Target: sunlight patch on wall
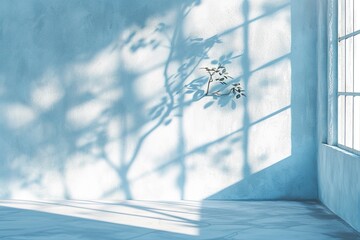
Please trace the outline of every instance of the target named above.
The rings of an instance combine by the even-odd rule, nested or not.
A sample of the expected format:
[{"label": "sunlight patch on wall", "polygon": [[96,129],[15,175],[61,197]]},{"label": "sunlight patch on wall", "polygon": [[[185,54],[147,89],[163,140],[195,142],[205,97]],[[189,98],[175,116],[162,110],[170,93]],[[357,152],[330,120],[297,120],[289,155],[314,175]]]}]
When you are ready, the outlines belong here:
[{"label": "sunlight patch on wall", "polygon": [[65,195],[64,182],[63,176],[56,170],[46,170],[48,171],[44,171],[40,185],[40,193],[38,198],[45,199],[49,197],[51,195],[52,199],[56,199],[63,198]]},{"label": "sunlight patch on wall", "polygon": [[[177,122],[175,119],[171,126],[159,126],[153,134],[147,138],[138,154],[137,162],[134,162],[129,172],[129,179],[132,184],[134,191],[134,193],[138,199],[179,199],[180,191],[179,186],[177,185],[179,174],[179,165],[181,161],[178,154],[179,154],[177,146],[178,140],[175,136],[177,135]],[[128,142],[135,147],[140,138],[135,138],[133,142]],[[172,161],[170,165],[166,164]]]},{"label": "sunlight patch on wall", "polygon": [[23,183],[23,182],[18,181],[14,181],[9,184],[11,189],[10,190],[10,195],[12,199],[19,199],[34,200],[39,199],[39,197],[38,193],[40,189],[38,185],[30,184],[29,184],[25,187]]},{"label": "sunlight patch on wall", "polygon": [[[151,163],[150,165],[144,167],[143,172],[147,170],[147,174],[139,178],[131,177],[133,180],[131,186],[133,190],[134,199],[147,200],[157,200],[161,199],[172,200],[177,200],[181,198],[181,187],[179,187],[179,182],[180,169],[177,164],[173,164],[163,169],[160,169],[156,171],[153,171],[154,167]],[[137,169],[138,175],[142,170]],[[151,159],[146,159],[149,161]]]},{"label": "sunlight patch on wall", "polygon": [[192,37],[197,37],[208,38],[220,34],[229,29],[233,28],[237,26],[244,21],[243,16],[238,12],[241,8],[241,1],[232,1],[226,0],[220,2],[216,0],[209,0],[205,1],[202,1],[199,6],[195,6],[187,16],[184,23],[184,31],[185,35]]},{"label": "sunlight patch on wall", "polygon": [[105,193],[119,186],[119,179],[116,170],[112,168],[102,159],[97,158],[91,155],[82,153],[78,153],[74,155],[69,157],[66,166],[65,175],[69,193],[72,198],[77,199],[100,199],[103,195]]},{"label": "sunlight patch on wall", "polygon": [[[250,42],[249,52],[251,60],[251,70],[254,70],[271,62],[291,52],[291,24],[290,19],[291,13],[290,4],[287,7],[281,8],[253,22],[249,26],[249,44]],[[258,12],[256,8],[262,8],[268,5],[267,1],[262,0],[251,5],[255,12]],[[273,4],[273,8],[276,9],[277,4]]]},{"label": "sunlight patch on wall", "polygon": [[100,118],[101,115],[108,106],[108,104],[100,100],[96,99],[94,99],[76,106],[70,109],[67,114],[66,118],[69,124],[76,129],[79,128],[83,128],[88,126]]},{"label": "sunlight patch on wall", "polygon": [[18,103],[10,103],[8,104],[1,104],[0,107],[0,112],[1,110],[3,116],[2,117],[4,121],[5,119],[5,124],[9,127],[13,129],[16,129],[28,126],[30,124],[37,118],[37,114],[33,109],[33,108],[24,104]]},{"label": "sunlight patch on wall", "polygon": [[251,22],[249,26],[249,34],[248,38],[249,44],[250,75],[248,81],[248,108],[250,120],[248,152],[251,173],[255,173],[280,161],[290,156],[292,143],[291,126],[292,119],[291,118],[291,80],[291,24],[290,20],[291,12],[290,6],[287,1],[277,1],[269,3],[268,1],[258,1],[255,3],[251,2],[250,14],[251,18],[261,17],[255,21]]},{"label": "sunlight patch on wall", "polygon": [[96,133],[85,133],[83,134],[76,139],[75,146],[79,148],[85,147],[86,146],[96,141]]},{"label": "sunlight patch on wall", "polygon": [[41,175],[39,180],[35,181],[28,180],[26,181],[17,181],[11,182],[10,186],[11,198],[16,199],[28,199],[26,200],[34,199],[32,200],[41,199],[46,199],[51,198],[56,199],[60,199],[64,198],[64,189],[62,181],[63,181],[62,177],[57,171],[47,170],[48,171],[43,171]]},{"label": "sunlight patch on wall", "polygon": [[113,42],[107,46],[98,53],[92,58],[88,61],[76,62],[68,67],[66,71],[66,76],[67,84],[70,86],[76,87],[77,94],[90,93],[96,95],[101,94],[105,90],[112,89],[117,80],[118,69],[121,65],[121,60],[120,51],[117,47],[117,42]]},{"label": "sunlight patch on wall", "polygon": [[270,117],[254,125],[250,128],[249,139],[249,156],[252,173],[255,173],[280,161],[290,156],[291,154],[291,110],[292,109],[288,108]]},{"label": "sunlight patch on wall", "polygon": [[114,117],[114,118],[110,120],[108,126],[107,124],[106,132],[107,136],[110,140],[114,140],[118,139],[121,131],[121,122],[119,118]]},{"label": "sunlight patch on wall", "polygon": [[48,110],[58,102],[60,101],[64,94],[64,91],[62,87],[59,82],[60,81],[54,72],[48,72],[44,74],[45,75],[41,79],[32,86],[31,98],[33,105],[34,105],[40,110],[44,111]]},{"label": "sunlight patch on wall", "polygon": [[201,146],[195,149],[194,153],[187,157],[186,164],[187,173],[186,174],[187,182],[185,192],[186,199],[199,200],[204,198],[238,181],[243,178],[243,174],[242,170],[244,162],[241,149],[241,132],[237,133],[223,139],[220,139],[209,145]]},{"label": "sunlight patch on wall", "polygon": [[120,99],[123,95],[124,94],[122,89],[117,87],[111,87],[108,89],[104,89],[101,93],[97,94],[97,98],[100,100],[109,104],[113,104]]},{"label": "sunlight patch on wall", "polygon": [[58,158],[56,156],[56,151],[50,146],[42,148],[35,154],[37,159],[41,164],[41,166],[36,165],[31,158],[24,154],[17,156],[11,163],[11,171],[13,172],[13,176],[21,176],[21,178],[14,178],[9,184],[8,191],[10,194],[11,198],[20,199],[29,199],[52,198],[64,198],[64,190],[63,179],[57,167]]},{"label": "sunlight patch on wall", "polygon": [[112,165],[118,168],[120,168],[122,164],[121,161],[122,160],[121,155],[121,150],[119,146],[122,144],[120,140],[111,140],[107,142],[104,148],[105,153],[108,160],[111,164]]},{"label": "sunlight patch on wall", "polygon": [[264,0],[257,0],[256,2],[252,1],[249,1],[251,6],[250,8],[249,17],[250,19],[254,19],[259,17],[260,16],[264,16],[269,18],[269,19],[273,17],[272,14],[281,11],[285,8],[286,10],[284,11],[290,11],[290,1],[292,0],[274,0],[270,1]]},{"label": "sunlight patch on wall", "polygon": [[[211,111],[208,109],[204,109],[203,106],[207,103],[212,100],[211,97],[205,97],[194,104],[185,109],[184,120],[184,126],[186,134],[186,141],[188,145],[193,147],[197,147],[210,142],[216,141],[222,137],[233,133],[238,130],[242,127],[243,113],[240,108],[241,108],[241,102],[237,104],[239,104],[239,109],[231,109],[231,106],[222,107],[215,104],[212,106]],[[193,134],[194,132],[198,132],[198,134]]]},{"label": "sunlight patch on wall", "polygon": [[114,44],[111,44],[101,51],[94,56],[91,60],[86,63],[78,64],[74,69],[77,73],[87,77],[94,78],[105,78],[114,75],[119,65],[120,61],[120,56],[118,51],[114,48]]},{"label": "sunlight patch on wall", "polygon": [[192,154],[186,157],[186,163],[187,175],[186,196],[190,199],[202,199],[212,193],[224,188],[237,181],[242,177],[242,171],[243,161],[241,144],[242,111],[240,102],[238,108],[233,109],[229,106],[222,107],[217,105],[211,106],[211,111],[208,109],[203,109],[204,104],[211,100],[211,98],[203,98],[185,110],[184,119],[184,127],[186,146],[186,152],[191,152]]},{"label": "sunlight patch on wall", "polygon": [[23,154],[19,155],[11,161],[11,165],[10,166],[12,170],[17,172],[19,175],[26,176],[26,181],[34,181],[38,176],[39,168],[38,170],[37,166],[31,164],[31,160],[27,155]]},{"label": "sunlight patch on wall", "polygon": [[248,86],[248,90],[252,94],[248,97],[249,103],[249,113],[253,122],[263,118],[291,104],[291,63],[289,53],[281,58],[274,61],[270,61],[270,64],[252,73]]},{"label": "sunlight patch on wall", "polygon": [[164,71],[163,67],[159,67],[161,68],[156,68],[149,72],[145,74],[141,75],[135,80],[134,84],[134,88],[136,91],[135,93],[137,98],[141,101],[147,102],[149,105],[154,103],[154,99],[156,102],[160,96],[164,96],[164,75],[163,71]]}]

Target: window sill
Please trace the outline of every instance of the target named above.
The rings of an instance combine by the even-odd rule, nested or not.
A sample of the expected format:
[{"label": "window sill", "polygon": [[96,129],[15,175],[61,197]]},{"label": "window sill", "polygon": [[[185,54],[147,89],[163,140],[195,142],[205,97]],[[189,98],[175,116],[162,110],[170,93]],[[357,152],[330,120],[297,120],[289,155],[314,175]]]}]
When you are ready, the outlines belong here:
[{"label": "window sill", "polygon": [[352,151],[346,149],[346,147],[343,148],[343,147],[329,145],[327,144],[322,144],[325,148],[329,148],[333,150],[341,153],[345,155],[360,161],[360,155],[359,153],[351,152],[354,150],[350,150]]}]

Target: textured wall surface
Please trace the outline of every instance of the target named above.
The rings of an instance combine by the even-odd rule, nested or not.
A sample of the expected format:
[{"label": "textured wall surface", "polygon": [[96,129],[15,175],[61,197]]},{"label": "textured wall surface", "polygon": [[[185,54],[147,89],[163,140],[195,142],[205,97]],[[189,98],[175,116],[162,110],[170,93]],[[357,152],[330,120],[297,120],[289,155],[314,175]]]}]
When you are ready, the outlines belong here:
[{"label": "textured wall surface", "polygon": [[327,207],[346,221],[360,232],[360,174],[359,176],[360,168],[360,156],[346,152],[336,147],[325,145],[320,145],[319,172],[319,198]]},{"label": "textured wall surface", "polygon": [[[59,0],[43,1],[0,1],[0,198],[142,199],[313,199],[317,197],[316,154],[316,7],[313,0],[201,1],[63,1]],[[216,66],[219,62],[225,64],[234,81],[245,87],[247,98],[235,100],[230,97],[203,97],[207,78],[201,67]]]}]

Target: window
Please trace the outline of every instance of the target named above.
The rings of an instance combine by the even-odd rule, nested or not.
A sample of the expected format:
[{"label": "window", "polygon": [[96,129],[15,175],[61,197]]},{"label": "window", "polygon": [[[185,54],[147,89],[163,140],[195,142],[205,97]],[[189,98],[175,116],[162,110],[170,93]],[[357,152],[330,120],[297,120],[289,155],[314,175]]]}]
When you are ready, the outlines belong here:
[{"label": "window", "polygon": [[338,110],[337,141],[339,146],[356,153],[360,153],[360,0],[339,0],[338,5],[338,84],[337,96],[338,100]]}]

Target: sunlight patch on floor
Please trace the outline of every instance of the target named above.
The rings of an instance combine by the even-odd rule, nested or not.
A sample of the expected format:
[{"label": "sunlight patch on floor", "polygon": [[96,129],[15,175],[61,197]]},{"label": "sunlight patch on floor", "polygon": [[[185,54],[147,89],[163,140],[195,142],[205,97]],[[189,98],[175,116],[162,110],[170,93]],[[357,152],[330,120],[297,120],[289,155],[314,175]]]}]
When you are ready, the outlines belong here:
[{"label": "sunlight patch on floor", "polygon": [[201,202],[188,202],[184,203],[176,202],[153,202],[135,201],[107,202],[81,201],[42,201],[0,200],[0,206],[10,207],[29,210],[74,217],[94,220],[124,225],[131,227],[137,227],[195,236],[199,234],[199,227],[205,223],[199,222]]}]

